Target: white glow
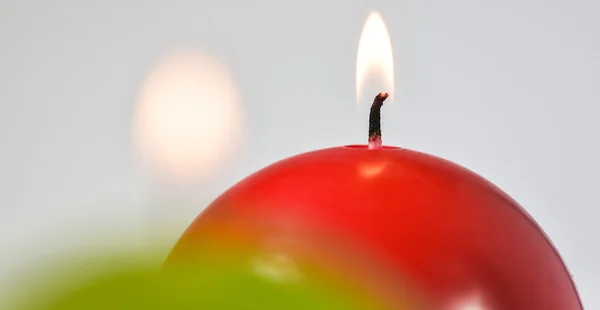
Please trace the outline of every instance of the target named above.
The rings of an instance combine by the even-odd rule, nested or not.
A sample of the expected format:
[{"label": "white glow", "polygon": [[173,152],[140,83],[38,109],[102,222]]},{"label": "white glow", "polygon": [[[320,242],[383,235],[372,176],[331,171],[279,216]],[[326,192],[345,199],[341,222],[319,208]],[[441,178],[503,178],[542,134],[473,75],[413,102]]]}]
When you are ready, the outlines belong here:
[{"label": "white glow", "polygon": [[461,304],[453,309],[457,310],[486,310],[482,305],[476,302],[466,302],[462,304]]},{"label": "white glow", "polygon": [[387,102],[393,102],[394,96],[394,69],[392,49],[389,34],[386,26],[381,16],[378,12],[372,12],[368,17],[362,31],[358,47],[356,73],[356,90],[357,102],[359,103],[363,100],[365,83],[373,79],[377,80],[383,85],[377,85],[382,89],[373,90],[373,94],[366,94],[374,96],[380,92],[387,92],[390,96]]},{"label": "white glow", "polygon": [[144,162],[165,177],[179,181],[186,181],[211,174],[235,149],[240,131],[241,112],[239,105],[239,97],[232,77],[220,62],[210,57],[194,51],[186,51],[173,54],[160,62],[150,73],[142,86],[134,113],[132,128],[134,142]]},{"label": "white glow", "polygon": [[460,300],[455,303],[453,307],[451,307],[451,310],[492,310],[492,309],[484,305],[484,304],[479,294],[472,293],[470,296]]}]

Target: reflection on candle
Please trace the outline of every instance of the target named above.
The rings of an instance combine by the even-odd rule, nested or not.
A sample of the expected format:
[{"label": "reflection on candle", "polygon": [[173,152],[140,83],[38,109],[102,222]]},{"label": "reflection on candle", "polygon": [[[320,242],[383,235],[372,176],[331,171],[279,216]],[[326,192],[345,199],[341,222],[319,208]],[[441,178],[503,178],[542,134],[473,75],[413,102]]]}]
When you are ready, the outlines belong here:
[{"label": "reflection on candle", "polygon": [[174,54],[160,62],[148,76],[142,86],[134,113],[132,128],[134,142],[145,164],[149,165],[163,177],[178,181],[187,181],[208,175],[216,169],[234,150],[239,141],[241,113],[239,105],[239,97],[232,77],[219,61],[201,53],[189,51]]},{"label": "reflection on candle", "polygon": [[455,303],[453,307],[448,310],[492,310],[494,309],[484,306],[480,296],[476,294],[472,294],[467,298],[465,298]]},{"label": "reflection on candle", "polygon": [[273,254],[273,255],[257,257],[253,262],[253,268],[256,274],[273,281],[280,283],[287,283],[296,282],[301,280],[301,275],[293,260],[288,256],[284,254]]},{"label": "reflection on candle", "polygon": [[366,179],[370,179],[375,177],[379,175],[386,167],[388,163],[387,161],[377,161],[373,162],[367,162],[359,163],[357,167],[358,173]]}]

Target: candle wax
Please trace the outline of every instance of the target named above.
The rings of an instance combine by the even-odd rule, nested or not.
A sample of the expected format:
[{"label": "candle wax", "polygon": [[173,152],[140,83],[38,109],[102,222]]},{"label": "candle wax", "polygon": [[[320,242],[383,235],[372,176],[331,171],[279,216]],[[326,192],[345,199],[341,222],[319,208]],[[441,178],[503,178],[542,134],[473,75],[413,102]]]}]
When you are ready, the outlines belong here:
[{"label": "candle wax", "polygon": [[422,304],[435,309],[582,310],[574,284],[557,251],[534,220],[511,198],[487,180],[456,164],[433,156],[405,149],[384,146],[380,149],[370,151],[366,145],[355,145],[318,150],[282,160],[255,173],[232,187],[215,200],[189,227],[171,253],[165,267],[180,261],[199,261],[229,247],[241,264],[249,266],[258,258],[279,257],[280,262],[287,261],[287,274],[295,274],[297,279],[302,279],[303,268],[316,267],[332,278],[338,278],[382,302],[389,309],[401,309],[400,304]]}]

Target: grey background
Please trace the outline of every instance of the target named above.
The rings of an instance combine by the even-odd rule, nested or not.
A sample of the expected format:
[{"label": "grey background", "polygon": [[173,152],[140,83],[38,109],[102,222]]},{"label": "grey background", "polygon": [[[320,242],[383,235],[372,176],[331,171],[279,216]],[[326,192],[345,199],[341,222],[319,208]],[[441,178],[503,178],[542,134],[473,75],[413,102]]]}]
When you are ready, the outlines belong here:
[{"label": "grey background", "polygon": [[[171,243],[200,210],[226,188],[252,172],[276,160],[316,148],[365,142],[367,104],[356,110],[354,84],[355,57],[361,28],[370,10],[380,10],[392,37],[396,70],[396,105],[384,111],[384,143],[420,150],[460,163],[494,182],[521,203],[548,233],[570,268],[587,309],[600,309],[600,260],[598,190],[600,174],[599,109],[600,95],[600,2],[592,0],[514,0],[492,1],[459,0],[301,1],[163,1],[3,0],[0,4],[0,277],[4,285],[31,260],[47,258],[75,244],[79,250],[118,234],[120,245],[143,244],[160,214],[169,216],[172,228],[165,244]],[[179,47],[193,47],[221,57],[233,71],[243,97],[245,125],[243,149],[212,178],[184,191],[160,186],[132,158],[129,130],[132,107],[141,80],[158,58]],[[118,245],[113,238],[105,247]]]}]

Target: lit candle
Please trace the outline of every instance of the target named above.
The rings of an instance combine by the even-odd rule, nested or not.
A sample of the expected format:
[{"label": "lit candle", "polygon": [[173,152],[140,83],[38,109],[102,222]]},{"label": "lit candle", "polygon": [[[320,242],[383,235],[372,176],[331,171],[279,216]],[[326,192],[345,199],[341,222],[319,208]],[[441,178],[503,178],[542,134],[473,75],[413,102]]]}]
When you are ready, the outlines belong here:
[{"label": "lit candle", "polygon": [[[273,164],[257,172],[230,188],[212,203],[191,225],[174,248],[165,265],[165,271],[183,261],[201,265],[240,266],[251,274],[274,282],[270,297],[285,292],[292,286],[308,284],[361,305],[377,305],[386,309],[468,309],[555,310],[582,309],[574,284],[555,248],[532,218],[508,195],[480,176],[454,163],[429,155],[394,146],[381,146],[380,109],[389,94],[381,93],[375,97],[370,114],[368,144],[336,147],[301,154]],[[214,288],[219,293],[235,297],[238,278],[224,272],[221,279],[232,285]],[[263,302],[249,299],[258,309]]]}]

